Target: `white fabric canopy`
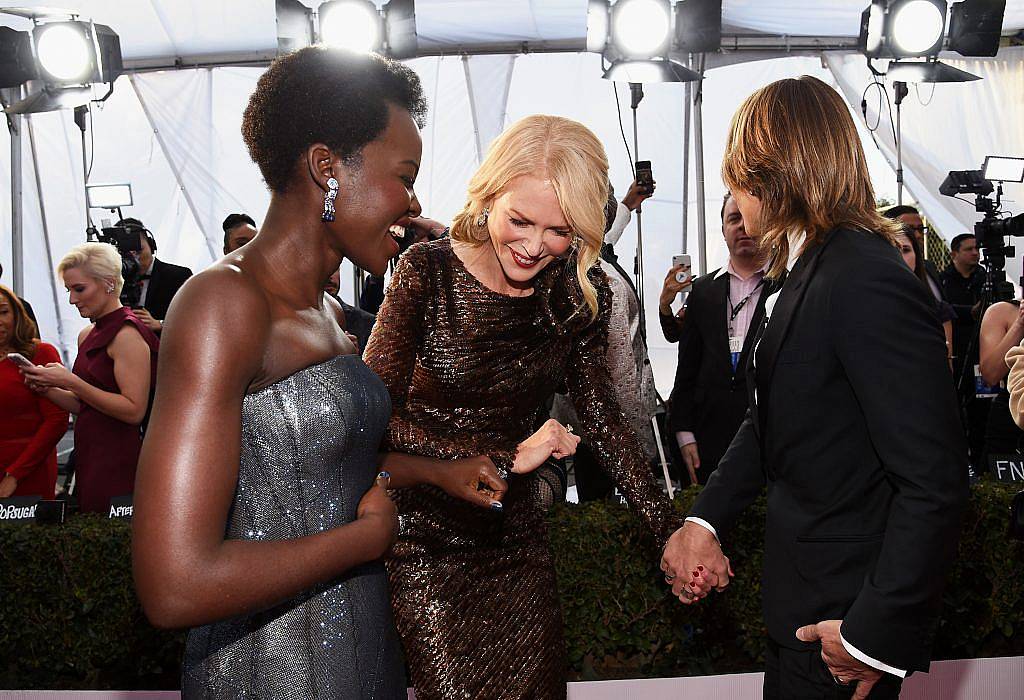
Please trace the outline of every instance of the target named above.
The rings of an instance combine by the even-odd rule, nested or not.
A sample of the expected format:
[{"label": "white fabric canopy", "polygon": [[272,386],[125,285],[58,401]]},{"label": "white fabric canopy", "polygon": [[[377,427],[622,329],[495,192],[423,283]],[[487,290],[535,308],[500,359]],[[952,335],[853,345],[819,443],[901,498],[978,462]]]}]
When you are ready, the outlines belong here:
[{"label": "white fabric canopy", "polygon": [[[639,109],[640,153],[627,155],[617,116],[614,85],[600,78],[600,57],[592,54],[530,54],[515,56],[428,57],[409,61],[421,78],[431,109],[423,135],[424,153],[417,189],[427,215],[447,222],[463,205],[466,185],[488,143],[506,124],[531,113],[552,113],[578,119],[594,130],[609,153],[613,183],[621,197],[631,180],[630,161],[639,158],[652,160],[658,192],[644,207],[645,296],[652,364],[663,395],[671,384],[677,350],[663,341],[657,322],[657,295],[673,254],[682,252],[682,187],[684,90],[681,85],[649,85]],[[201,270],[221,254],[221,222],[227,213],[248,212],[260,223],[270,198],[240,138],[241,115],[262,68],[223,67],[146,73],[120,77],[110,100],[94,110],[91,132],[95,145],[91,183],[131,181],[136,205],[124,214],[140,217],[157,236],[159,258]],[[977,217],[968,205],[935,194],[947,170],[976,168],[987,154],[1024,155],[1024,48],[1004,49],[995,60],[950,60],[986,80],[966,85],[942,85],[921,91],[922,106],[913,88],[904,105],[904,160],[909,198],[915,199],[947,238],[969,229]],[[84,237],[85,213],[81,181],[80,134],[67,111],[30,117],[37,149],[34,159],[24,131],[25,295],[38,310],[43,338],[57,343],[73,360],[78,330],[85,326],[60,289],[54,302],[52,264]],[[863,59],[854,55],[782,58],[710,69],[703,87],[708,270],[721,265],[726,256],[717,216],[724,190],[718,173],[729,119],[741,101],[755,89],[779,78],[810,74],[832,83],[845,95],[858,123],[878,196],[895,199],[893,142],[888,120],[876,131],[877,149],[860,115],[860,95],[870,82]],[[232,0],[122,3],[84,0],[70,5],[85,8],[121,32],[126,58],[261,50],[274,47],[273,2]],[[586,29],[584,0],[487,2],[487,13],[468,0],[418,0],[416,16],[425,40],[452,43],[579,38]],[[794,33],[841,34],[864,0],[798,6],[795,2],[725,1],[723,15],[727,24],[772,32],[780,20]],[[10,198],[0,197],[0,259],[9,285],[11,254]],[[698,264],[693,165],[691,161],[688,231],[689,251]],[[9,135],[0,129],[0,187],[9,192]],[[625,268],[631,270],[636,227],[632,224],[616,248]],[[628,89],[619,85],[622,125],[631,136]],[[1020,26],[1023,2],[1009,2],[1006,26]],[[1012,211],[1024,193],[1019,186],[1009,186],[1007,207]],[[868,124],[875,124],[877,95],[868,95]],[[344,274],[342,296],[351,301],[351,274]],[[38,164],[43,208],[34,184]],[[1017,261],[1008,266],[1012,279],[1020,274]],[[110,213],[93,211],[97,224]]]}]

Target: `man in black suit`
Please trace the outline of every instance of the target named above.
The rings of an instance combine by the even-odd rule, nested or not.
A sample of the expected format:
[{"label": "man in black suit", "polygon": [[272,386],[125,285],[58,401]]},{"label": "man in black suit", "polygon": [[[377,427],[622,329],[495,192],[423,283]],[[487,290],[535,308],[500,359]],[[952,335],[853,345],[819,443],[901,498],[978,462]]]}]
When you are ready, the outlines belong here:
[{"label": "man in black suit", "polygon": [[729,264],[696,280],[688,297],[680,335],[677,370],[671,398],[670,431],[675,434],[692,482],[704,484],[717,466],[744,418],[747,408],[747,395],[745,361],[764,315],[765,269],[755,241],[747,235],[739,209],[731,195],[726,195],[721,209],[722,229],[729,252]]},{"label": "man in black suit", "polygon": [[330,275],[323,290],[341,304],[345,322],[342,329],[356,338],[360,354],[364,351],[376,320],[375,315],[350,305],[340,298],[340,268]]},{"label": "man in black suit", "polygon": [[141,251],[139,256],[141,288],[138,305],[133,310],[143,323],[157,334],[161,333],[164,320],[173,297],[193,273],[189,268],[164,262],[155,257],[157,246],[154,236],[137,218],[124,218],[116,224],[138,232],[140,237]]},{"label": "man in black suit", "polygon": [[927,670],[939,615],[944,578],[953,558],[967,494],[966,447],[958,417],[942,332],[929,293],[909,271],[891,241],[897,228],[878,214],[858,134],[844,100],[825,83],[807,76],[775,82],[750,96],[735,116],[722,172],[740,207],[748,232],[774,253],[769,274],[786,278],[780,290],[765,301],[766,320],[748,360],[749,413],[685,522],[667,543],[661,566],[680,601],[691,602],[727,585],[732,571],[718,541],[767,485],[767,512],[762,590],[767,634],[765,698],[896,698],[906,673]]}]

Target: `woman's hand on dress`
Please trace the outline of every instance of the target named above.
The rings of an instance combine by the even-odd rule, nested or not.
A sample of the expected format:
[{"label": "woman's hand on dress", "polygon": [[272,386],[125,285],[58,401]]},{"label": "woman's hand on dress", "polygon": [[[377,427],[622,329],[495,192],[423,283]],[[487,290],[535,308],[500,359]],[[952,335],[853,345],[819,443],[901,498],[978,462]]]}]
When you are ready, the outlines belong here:
[{"label": "woman's hand on dress", "polygon": [[493,462],[486,456],[474,457],[454,460],[436,471],[433,484],[445,491],[448,495],[481,507],[498,510],[502,507],[500,502],[507,490],[507,483],[501,479]]},{"label": "woman's hand on dress", "polygon": [[555,420],[550,418],[532,435],[518,445],[512,468],[512,472],[519,474],[528,473],[534,470],[544,463],[549,457],[562,458],[574,455],[581,438]]},{"label": "woman's hand on dress", "polygon": [[15,491],[17,487],[18,481],[15,477],[10,474],[5,474],[2,480],[0,480],[0,498],[6,498],[11,496]]},{"label": "woman's hand on dress", "polygon": [[357,521],[367,522],[373,525],[374,536],[379,536],[379,547],[375,547],[375,555],[373,559],[379,558],[388,552],[396,540],[398,533],[398,513],[397,508],[384,487],[378,483],[371,487],[362,498],[357,508]]},{"label": "woman's hand on dress", "polygon": [[60,363],[49,363],[43,366],[37,366],[30,368],[18,368],[21,372],[30,382],[42,387],[70,390],[75,375]]}]

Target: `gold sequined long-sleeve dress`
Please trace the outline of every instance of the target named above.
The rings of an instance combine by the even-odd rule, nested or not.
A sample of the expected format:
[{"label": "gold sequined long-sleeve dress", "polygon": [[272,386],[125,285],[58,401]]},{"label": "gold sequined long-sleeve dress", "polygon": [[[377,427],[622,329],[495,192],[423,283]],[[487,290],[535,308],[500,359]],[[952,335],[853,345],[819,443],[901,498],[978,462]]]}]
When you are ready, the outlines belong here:
[{"label": "gold sequined long-sleeve dress", "polygon": [[[605,274],[595,269],[591,275],[599,290],[600,315],[593,323],[575,282],[574,266],[557,260],[538,274],[533,295],[517,298],[489,290],[466,270],[446,239],[412,246],[399,261],[365,353],[365,361],[387,384],[394,407],[385,449],[444,459],[486,455],[508,468],[517,444],[530,435],[544,418],[546,399],[561,386],[567,387],[582,423],[576,427],[627,499],[663,543],[682,521],[654,482],[639,441],[620,414],[605,364],[610,293]],[[394,615],[419,700],[466,698],[565,698],[566,668],[561,613],[545,525],[547,506],[544,485],[536,473],[510,476],[503,514],[495,513],[453,498],[433,487],[419,486],[396,491],[401,524],[399,537],[388,561]]]}]

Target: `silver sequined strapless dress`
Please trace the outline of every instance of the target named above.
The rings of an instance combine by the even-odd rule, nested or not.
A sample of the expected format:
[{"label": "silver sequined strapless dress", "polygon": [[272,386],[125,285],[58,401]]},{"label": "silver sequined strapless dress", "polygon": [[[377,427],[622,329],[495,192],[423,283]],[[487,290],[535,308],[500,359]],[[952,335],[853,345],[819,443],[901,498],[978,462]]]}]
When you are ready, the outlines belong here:
[{"label": "silver sequined strapless dress", "polygon": [[[243,398],[242,441],[238,483],[226,534],[228,539],[261,540],[294,540],[354,521],[359,500],[375,481],[378,448],[391,412],[389,394],[380,380],[356,355],[338,357],[307,368]],[[192,629],[187,639],[182,682],[183,697],[226,698],[322,698],[390,700],[407,696],[400,644],[391,618],[387,579],[383,564],[376,562],[358,568],[268,610]]]}]

